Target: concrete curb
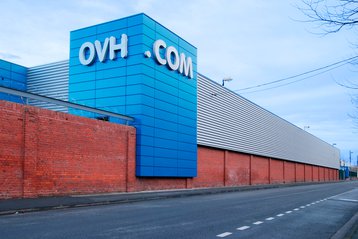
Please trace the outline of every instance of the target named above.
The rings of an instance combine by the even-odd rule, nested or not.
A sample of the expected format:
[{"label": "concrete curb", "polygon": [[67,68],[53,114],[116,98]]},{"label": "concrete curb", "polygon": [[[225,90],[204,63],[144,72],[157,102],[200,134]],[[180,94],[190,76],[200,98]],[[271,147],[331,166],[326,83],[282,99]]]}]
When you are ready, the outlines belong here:
[{"label": "concrete curb", "polygon": [[348,239],[352,238],[353,234],[358,230],[358,212],[356,212],[355,215],[353,215],[351,219],[344,224],[342,228],[337,231],[331,238],[332,239]]},{"label": "concrete curb", "polygon": [[[194,189],[171,190],[149,191],[126,193],[117,193],[90,195],[77,195],[61,197],[48,197],[28,199],[18,199],[0,200],[0,216],[5,215],[51,210],[82,207],[116,204],[137,202],[141,201],[156,200],[169,198],[188,197],[193,196],[214,194],[234,192],[259,190],[266,189],[300,186],[314,185],[319,184],[327,184],[327,182],[312,182],[308,183],[280,184],[231,187],[204,188]],[[335,182],[328,182],[331,183],[339,183],[342,181],[337,181]]]}]

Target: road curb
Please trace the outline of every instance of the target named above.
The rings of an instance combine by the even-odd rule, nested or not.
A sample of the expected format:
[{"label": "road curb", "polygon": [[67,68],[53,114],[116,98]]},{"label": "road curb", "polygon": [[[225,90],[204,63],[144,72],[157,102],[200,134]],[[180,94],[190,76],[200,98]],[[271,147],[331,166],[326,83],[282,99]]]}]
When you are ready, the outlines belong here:
[{"label": "road curb", "polygon": [[[170,198],[174,198],[195,196],[204,195],[224,193],[248,191],[299,186],[304,186],[322,184],[327,184],[327,182],[312,182],[308,183],[280,184],[232,187],[203,188],[195,189],[167,190],[138,192],[128,193],[116,193],[92,195],[77,195],[62,197],[49,197],[30,199],[20,199],[0,200],[0,216],[13,214],[52,210],[96,206],[116,204],[129,203]],[[330,182],[328,183],[339,183],[340,181]]]},{"label": "road curb", "polygon": [[356,215],[351,216],[353,217],[345,223],[342,228],[341,228],[330,238],[333,239],[350,239],[353,235],[354,234],[356,229],[358,229],[358,224],[357,226],[358,220],[358,212],[354,214]]}]

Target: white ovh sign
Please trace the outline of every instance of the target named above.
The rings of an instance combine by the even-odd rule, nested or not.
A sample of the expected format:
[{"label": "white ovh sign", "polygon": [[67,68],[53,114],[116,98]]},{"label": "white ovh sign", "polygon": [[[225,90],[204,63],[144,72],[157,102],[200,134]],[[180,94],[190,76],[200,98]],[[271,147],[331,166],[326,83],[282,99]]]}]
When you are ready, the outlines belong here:
[{"label": "white ovh sign", "polygon": [[[100,41],[96,40],[94,44],[90,42],[86,42],[82,44],[79,50],[79,60],[82,65],[90,65],[95,59],[96,55],[97,55],[100,62],[104,61],[109,50],[109,59],[113,61],[116,57],[116,53],[117,51],[121,51],[121,57],[123,58],[127,57],[128,53],[128,38],[126,34],[122,34],[121,37],[121,43],[117,44],[117,39],[113,36],[110,37],[105,39],[103,46]],[[86,58],[86,56],[87,51],[89,55]]]}]

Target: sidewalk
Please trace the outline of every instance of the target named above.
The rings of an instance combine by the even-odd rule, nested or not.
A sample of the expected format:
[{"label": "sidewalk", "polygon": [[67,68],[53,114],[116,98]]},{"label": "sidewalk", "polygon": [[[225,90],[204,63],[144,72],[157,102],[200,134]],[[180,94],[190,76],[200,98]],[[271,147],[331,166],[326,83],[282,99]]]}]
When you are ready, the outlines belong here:
[{"label": "sidewalk", "polygon": [[306,185],[320,184],[318,181],[313,183],[301,183],[287,184],[265,185],[244,186],[236,187],[201,188],[195,189],[168,190],[135,192],[127,193],[113,193],[101,194],[79,195],[75,195],[56,197],[43,197],[37,198],[15,199],[0,200],[0,215],[7,215],[17,213],[21,213],[48,210],[79,207],[114,204],[133,202],[149,200],[154,200],[168,198],[186,197],[198,195],[212,194],[244,191],[265,189],[287,187]]},{"label": "sidewalk", "polygon": [[148,191],[125,193],[111,193],[101,194],[79,195],[75,195],[56,197],[43,197],[37,198],[15,199],[0,200],[0,215],[7,215],[17,213],[21,213],[38,211],[59,209],[79,207],[113,204],[115,204],[151,200],[170,198],[185,197],[200,195],[212,194],[243,191],[256,190],[274,188],[316,184],[317,183],[298,183],[294,184],[263,185],[232,187],[207,188],[172,190]]}]

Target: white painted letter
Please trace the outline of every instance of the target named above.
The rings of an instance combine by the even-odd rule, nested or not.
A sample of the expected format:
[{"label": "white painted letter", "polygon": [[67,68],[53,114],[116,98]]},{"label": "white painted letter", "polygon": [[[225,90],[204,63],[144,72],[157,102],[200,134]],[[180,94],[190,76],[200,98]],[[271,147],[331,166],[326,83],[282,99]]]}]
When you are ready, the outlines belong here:
[{"label": "white painted letter", "polygon": [[181,53],[180,56],[180,63],[179,72],[184,75],[189,77],[191,80],[193,77],[193,68],[192,61],[191,57],[186,58],[184,53]]},{"label": "white painted letter", "polygon": [[156,40],[153,45],[153,50],[156,60],[162,65],[164,65],[168,62],[165,59],[161,58],[160,53],[160,48],[166,48],[166,43],[162,40]]},{"label": "white painted letter", "polygon": [[103,49],[100,41],[96,40],[94,44],[95,44],[96,51],[100,62],[103,62],[107,53],[109,43],[109,39],[107,38],[106,37],[103,45]]},{"label": "white painted letter", "polygon": [[[93,44],[89,42],[86,42],[82,44],[79,51],[79,59],[81,64],[84,65],[88,65],[92,63],[94,61],[95,57],[95,48]],[[89,51],[89,55],[87,59],[86,58],[86,51]]]},{"label": "white painted letter", "polygon": [[[169,46],[166,51],[166,57],[168,65],[171,70],[178,70],[179,66],[179,56],[178,52],[175,47],[171,46]],[[172,62],[172,55],[173,53],[174,61],[175,62]]]},{"label": "white painted letter", "polygon": [[128,53],[128,38],[126,34],[122,34],[121,37],[121,42],[120,44],[116,44],[116,38],[112,36],[110,37],[109,42],[110,54],[109,56],[110,60],[114,60],[116,57],[116,56],[115,52],[119,50],[121,51],[121,57],[123,58],[127,57]]}]

